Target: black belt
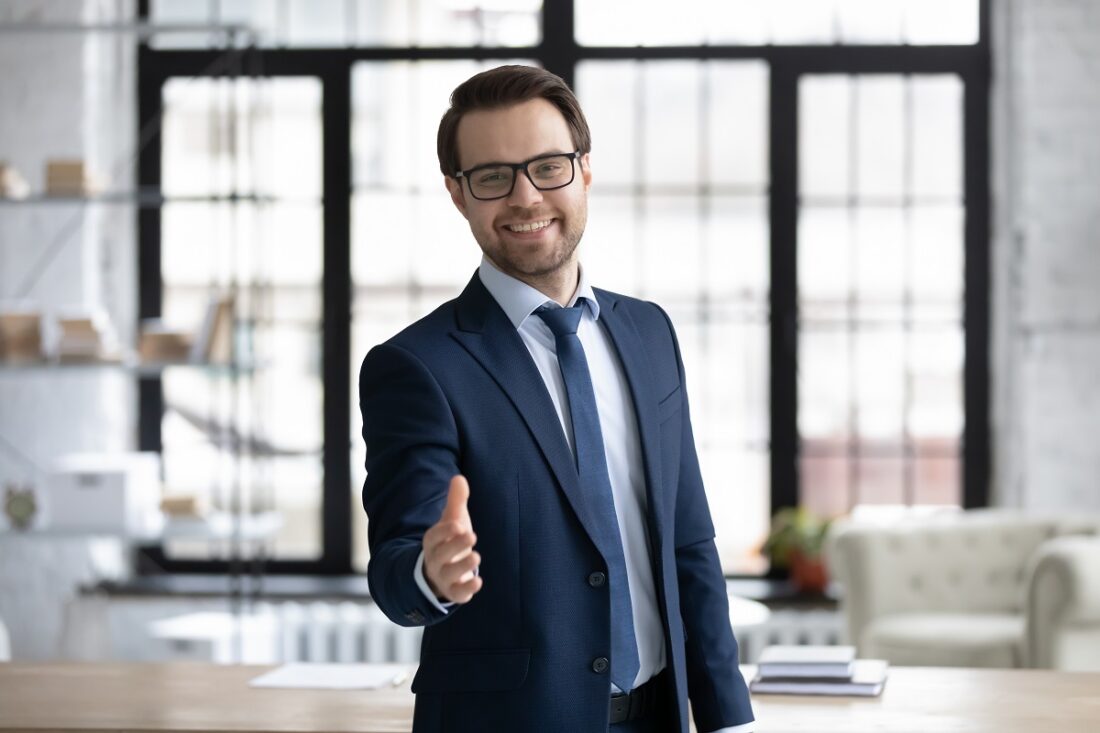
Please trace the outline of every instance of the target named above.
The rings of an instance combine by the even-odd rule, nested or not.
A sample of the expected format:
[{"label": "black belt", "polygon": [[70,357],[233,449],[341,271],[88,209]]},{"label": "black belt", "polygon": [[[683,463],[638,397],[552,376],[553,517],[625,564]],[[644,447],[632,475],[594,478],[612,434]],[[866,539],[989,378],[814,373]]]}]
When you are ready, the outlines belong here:
[{"label": "black belt", "polygon": [[632,721],[653,714],[661,704],[667,691],[667,668],[646,682],[627,693],[614,693],[610,699],[610,724]]}]

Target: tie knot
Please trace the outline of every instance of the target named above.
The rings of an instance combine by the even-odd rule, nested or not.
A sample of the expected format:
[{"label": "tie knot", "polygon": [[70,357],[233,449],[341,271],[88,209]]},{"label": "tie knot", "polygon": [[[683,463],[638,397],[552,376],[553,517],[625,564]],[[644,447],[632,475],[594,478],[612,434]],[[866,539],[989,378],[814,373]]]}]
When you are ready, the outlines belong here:
[{"label": "tie knot", "polygon": [[544,306],[534,312],[544,321],[557,339],[563,336],[576,334],[583,311],[584,299],[580,297],[574,306],[566,308],[558,308],[550,306]]}]

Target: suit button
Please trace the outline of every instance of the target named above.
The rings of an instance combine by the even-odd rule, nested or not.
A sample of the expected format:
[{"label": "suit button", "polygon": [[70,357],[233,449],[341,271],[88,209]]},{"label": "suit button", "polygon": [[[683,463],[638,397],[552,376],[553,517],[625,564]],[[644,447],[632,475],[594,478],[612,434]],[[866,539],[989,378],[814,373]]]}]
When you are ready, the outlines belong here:
[{"label": "suit button", "polygon": [[603,657],[598,657],[593,661],[592,666],[593,671],[600,674],[605,673],[609,667],[609,662],[607,658]]},{"label": "suit button", "polygon": [[588,577],[588,583],[591,587],[596,588],[603,587],[606,583],[607,578],[605,573],[597,571],[592,573]]}]

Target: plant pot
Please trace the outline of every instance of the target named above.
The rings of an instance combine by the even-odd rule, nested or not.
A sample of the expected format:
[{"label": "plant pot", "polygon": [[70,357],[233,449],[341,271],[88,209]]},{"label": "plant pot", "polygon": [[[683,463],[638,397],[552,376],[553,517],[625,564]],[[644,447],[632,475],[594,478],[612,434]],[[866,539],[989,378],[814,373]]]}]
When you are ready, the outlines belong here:
[{"label": "plant pot", "polygon": [[828,584],[828,576],[824,561],[821,557],[808,557],[798,550],[791,552],[790,561],[790,577],[796,589],[803,593],[814,594],[820,594],[824,592]]}]

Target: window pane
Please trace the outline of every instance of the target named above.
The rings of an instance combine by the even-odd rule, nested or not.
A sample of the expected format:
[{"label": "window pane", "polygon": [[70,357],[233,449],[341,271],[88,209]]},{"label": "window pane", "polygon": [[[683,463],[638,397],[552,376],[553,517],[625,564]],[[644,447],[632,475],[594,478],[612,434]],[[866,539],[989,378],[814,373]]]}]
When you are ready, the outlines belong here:
[{"label": "window pane", "polygon": [[[541,41],[541,0],[345,0],[219,0],[215,2],[201,2],[197,0],[153,0],[151,16],[158,23],[174,22],[244,24],[254,33],[255,45],[261,47],[430,46],[535,46]],[[226,33],[158,34],[153,38],[154,46],[162,48],[217,47],[225,43]]]},{"label": "window pane", "polygon": [[844,0],[837,3],[837,19],[841,42],[851,44],[871,43],[876,44],[895,44],[901,42],[904,16],[904,0]]},{"label": "window pane", "polygon": [[821,516],[831,517],[847,513],[852,504],[853,486],[852,463],[846,453],[846,446],[840,445],[826,451],[804,450],[800,464],[801,504],[811,511]]},{"label": "window pane", "polygon": [[905,291],[906,239],[906,222],[904,210],[892,207],[884,208],[861,207],[854,210],[855,249],[854,253],[855,295],[859,305],[858,312],[860,316],[866,316],[874,312],[873,308],[885,305],[901,305]]},{"label": "window pane", "polygon": [[963,292],[964,260],[964,211],[961,205],[937,207],[916,207],[910,213],[909,218],[912,246],[909,255],[910,280],[914,295],[921,301],[943,303],[956,309],[961,305]]},{"label": "window pane", "polygon": [[834,43],[837,39],[833,2],[823,2],[819,0],[772,0],[766,4],[769,10],[770,42],[777,44],[821,44]]},{"label": "window pane", "polygon": [[979,3],[975,0],[905,0],[905,42],[912,44],[973,44],[979,41]]},{"label": "window pane", "polygon": [[634,293],[639,283],[643,281],[642,271],[644,261],[639,250],[640,233],[644,220],[641,199],[633,196],[602,193],[599,174],[595,172],[589,198],[589,217],[580,251],[586,268],[596,281],[607,284],[600,286],[615,292]]},{"label": "window pane", "polygon": [[707,182],[719,186],[739,186],[746,190],[764,193],[768,177],[768,147],[760,143],[768,138],[768,70],[766,64],[747,62],[713,62],[706,65],[706,84],[703,91],[706,95],[708,109],[703,119],[707,129],[705,154],[702,162]]},{"label": "window pane", "polygon": [[961,473],[961,462],[957,455],[944,458],[926,458],[918,457],[915,461],[915,503],[924,504],[959,505],[962,501],[960,485]]},{"label": "window pane", "polygon": [[764,197],[726,196],[713,196],[701,200],[702,235],[704,246],[703,275],[707,291],[718,300],[738,298],[757,303],[765,303],[768,297],[769,251],[768,200]]},{"label": "window pane", "polygon": [[640,146],[641,176],[642,182],[653,187],[669,187],[697,185],[700,180],[700,159],[699,138],[695,131],[699,130],[701,113],[700,82],[700,64],[691,60],[641,64],[643,99]]},{"label": "window pane", "polygon": [[576,69],[576,90],[584,90],[585,98],[583,108],[593,134],[593,150],[592,161],[594,176],[593,194],[600,190],[607,191],[612,188],[619,190],[634,183],[639,178],[638,142],[635,137],[638,126],[635,122],[640,114],[640,92],[641,79],[638,62],[581,63]]},{"label": "window pane", "polygon": [[319,199],[321,190],[321,84],[315,78],[290,78],[267,80],[170,79],[164,86],[162,95],[166,111],[163,124],[162,189],[166,196],[194,196],[244,193],[271,196]]},{"label": "window pane", "polygon": [[846,197],[852,190],[852,177],[854,173],[851,167],[852,86],[848,77],[836,75],[802,77],[799,87],[800,124],[799,129],[799,156],[800,166],[799,189],[803,197]]},{"label": "window pane", "polygon": [[[855,225],[853,212],[849,209],[802,206],[799,212],[798,286],[803,317],[810,319],[836,317],[835,307],[846,308],[856,274],[853,265],[855,244],[852,233]],[[832,306],[829,312],[821,311],[822,307]]]},{"label": "window pane", "polygon": [[807,452],[812,445],[834,445],[851,440],[852,388],[851,360],[852,338],[845,328],[805,328],[800,335],[799,374],[799,431],[804,440],[813,442],[806,445]]},{"label": "window pane", "polygon": [[704,32],[703,22],[706,3],[701,0],[686,0],[677,4],[675,12],[670,12],[667,4],[658,0],[575,0],[575,18],[576,38],[580,44],[594,46],[663,45],[689,45],[701,43]]},{"label": "window pane", "polygon": [[856,428],[859,439],[863,441],[901,441],[904,421],[905,385],[905,334],[898,329],[859,332],[854,338],[855,354],[853,381],[855,385]]},{"label": "window pane", "polygon": [[857,486],[858,504],[907,504],[905,489],[905,459],[898,457],[876,458],[860,458],[855,463],[857,478]]},{"label": "window pane", "polygon": [[824,44],[975,44],[978,39],[978,1],[974,0],[807,0],[724,0],[717,2],[702,0],[681,0],[672,12],[667,3],[656,0],[575,0],[576,37],[579,44],[591,46],[747,45]]},{"label": "window pane", "polygon": [[964,420],[962,407],[963,395],[961,374],[964,364],[964,346],[960,330],[922,329],[912,333],[912,394],[907,421],[907,428],[910,435],[919,442],[936,441],[956,446],[961,439]]},{"label": "window pane", "polygon": [[913,138],[911,191],[916,196],[961,200],[962,194],[963,90],[961,80],[954,76],[941,75],[916,77],[911,83],[913,122]]},{"label": "window pane", "polygon": [[855,133],[857,145],[856,193],[862,197],[886,197],[901,198],[904,183],[905,117],[906,112],[905,89],[902,78],[884,75],[860,77],[855,87],[856,107]]}]

